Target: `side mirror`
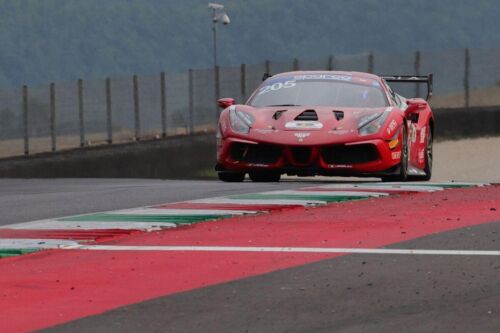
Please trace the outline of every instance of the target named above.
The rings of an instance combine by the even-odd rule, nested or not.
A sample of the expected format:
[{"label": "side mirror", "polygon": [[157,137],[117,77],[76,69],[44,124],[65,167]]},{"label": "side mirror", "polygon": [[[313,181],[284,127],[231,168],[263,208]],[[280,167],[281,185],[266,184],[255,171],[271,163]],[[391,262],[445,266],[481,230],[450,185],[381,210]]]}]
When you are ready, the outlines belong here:
[{"label": "side mirror", "polygon": [[222,98],[217,101],[218,106],[222,109],[224,109],[235,104],[235,99],[231,98]]}]

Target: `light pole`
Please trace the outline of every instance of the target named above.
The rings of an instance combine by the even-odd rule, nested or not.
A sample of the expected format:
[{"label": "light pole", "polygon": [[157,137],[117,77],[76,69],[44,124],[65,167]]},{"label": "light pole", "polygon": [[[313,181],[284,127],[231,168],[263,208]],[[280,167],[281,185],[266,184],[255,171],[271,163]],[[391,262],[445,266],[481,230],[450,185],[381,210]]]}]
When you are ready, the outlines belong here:
[{"label": "light pole", "polygon": [[208,3],[208,7],[212,12],[212,21],[213,25],[212,29],[213,33],[213,51],[214,73],[214,80],[215,114],[216,125],[219,120],[219,108],[217,102],[220,97],[219,75],[219,71],[217,59],[217,23],[221,21],[223,25],[227,25],[230,23],[230,19],[228,15],[224,11],[224,6],[220,4],[214,3]]},{"label": "light pole", "polygon": [[224,25],[228,25],[230,23],[230,19],[228,15],[224,11],[224,5],[219,4],[215,3],[209,3],[208,8],[212,10],[212,19],[213,25],[212,29],[213,33],[213,54],[214,68],[218,66],[217,59],[217,23],[220,22]]}]

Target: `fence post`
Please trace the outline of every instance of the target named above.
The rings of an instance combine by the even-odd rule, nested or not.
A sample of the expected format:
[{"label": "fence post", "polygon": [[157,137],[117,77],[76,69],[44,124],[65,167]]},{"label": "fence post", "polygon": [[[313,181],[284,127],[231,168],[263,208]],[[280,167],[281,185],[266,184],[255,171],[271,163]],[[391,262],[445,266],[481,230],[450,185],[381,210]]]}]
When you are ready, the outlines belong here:
[{"label": "fence post", "polygon": [[27,85],[24,85],[22,89],[22,94],[23,116],[23,121],[24,143],[24,153],[25,155],[29,155],[29,129],[28,114],[29,110],[28,103],[28,89]]},{"label": "fence post", "polygon": [[219,119],[219,110],[217,101],[220,99],[220,80],[219,76],[220,76],[219,70],[219,66],[215,66],[214,69],[214,81],[215,87],[214,85],[215,103],[215,128],[216,130]]},{"label": "fence post", "polygon": [[133,90],[134,110],[134,117],[135,131],[135,135],[134,139],[137,141],[140,140],[140,123],[139,96],[138,77],[137,75],[133,75]]},{"label": "fence post", "polygon": [[269,60],[266,60],[265,63],[265,72],[269,74],[271,74],[271,64]]},{"label": "fence post", "polygon": [[83,86],[83,80],[79,78],[78,83],[78,104],[79,124],[80,143],[80,147],[84,147],[85,145],[85,138],[84,121],[84,117]]},{"label": "fence post", "polygon": [[166,103],[166,87],[165,72],[161,72],[160,75],[160,93],[161,111],[162,133],[162,137],[166,139],[167,133],[167,123],[166,110],[167,112]]},{"label": "fence post", "polygon": [[241,93],[242,101],[240,102],[244,103],[246,99],[246,66],[245,64],[241,64],[240,71],[240,77]]},{"label": "fence post", "polygon": [[189,108],[189,134],[194,134],[194,93],[193,74],[193,70],[189,68],[188,75],[188,88]]},{"label": "fence post", "polygon": [[[419,76],[420,74],[420,67],[421,55],[420,51],[416,51],[415,53],[414,70],[416,76]],[[416,83],[415,86],[415,97],[420,97],[420,84]]]},{"label": "fence post", "polygon": [[294,71],[298,71],[299,69],[299,62],[298,58],[295,58],[293,61],[293,69]]},{"label": "fence post", "polygon": [[107,138],[107,144],[111,144],[113,140],[112,125],[112,107],[111,86],[111,80],[108,76],[105,81],[106,99],[106,116]]},{"label": "fence post", "polygon": [[368,73],[373,73],[374,71],[374,56],[372,52],[370,52],[368,56]]},{"label": "fence post", "polygon": [[51,82],[50,87],[50,124],[51,144],[51,149],[53,152],[56,151],[56,135],[55,124],[56,120],[55,107],[55,84]]},{"label": "fence post", "polygon": [[330,55],[328,59],[328,65],[327,69],[330,71],[332,71],[334,68],[334,56],[332,55]]},{"label": "fence post", "polygon": [[464,79],[464,90],[465,96],[464,94],[465,100],[465,108],[468,109],[470,105],[470,90],[469,92],[470,87],[469,83],[470,77],[469,79],[470,69],[470,57],[469,50],[467,47],[465,50],[465,58]]}]

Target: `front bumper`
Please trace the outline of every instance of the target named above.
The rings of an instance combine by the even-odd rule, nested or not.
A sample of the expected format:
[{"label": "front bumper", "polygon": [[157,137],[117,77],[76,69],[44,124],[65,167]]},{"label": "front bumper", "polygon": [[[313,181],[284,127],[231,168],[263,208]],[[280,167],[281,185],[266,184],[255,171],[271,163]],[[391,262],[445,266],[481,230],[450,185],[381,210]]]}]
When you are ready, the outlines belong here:
[{"label": "front bumper", "polygon": [[347,175],[368,176],[392,174],[400,162],[400,148],[390,149],[387,142],[381,139],[377,139],[339,144],[308,145],[294,146],[269,144],[229,137],[221,141],[218,148],[218,163],[216,169],[220,171],[228,170],[246,172],[258,170],[272,170],[293,175]]}]

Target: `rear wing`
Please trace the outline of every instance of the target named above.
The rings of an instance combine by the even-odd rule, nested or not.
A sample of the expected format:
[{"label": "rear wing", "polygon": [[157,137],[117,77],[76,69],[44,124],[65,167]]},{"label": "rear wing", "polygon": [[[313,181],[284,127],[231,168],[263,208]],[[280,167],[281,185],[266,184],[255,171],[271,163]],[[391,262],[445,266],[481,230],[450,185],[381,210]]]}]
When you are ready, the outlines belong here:
[{"label": "rear wing", "polygon": [[433,91],[433,74],[429,74],[426,76],[399,76],[381,75],[379,76],[387,82],[411,83],[426,83],[427,85],[427,95],[426,100],[429,100],[431,98]]}]

